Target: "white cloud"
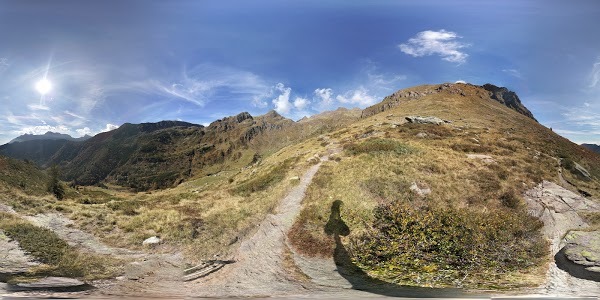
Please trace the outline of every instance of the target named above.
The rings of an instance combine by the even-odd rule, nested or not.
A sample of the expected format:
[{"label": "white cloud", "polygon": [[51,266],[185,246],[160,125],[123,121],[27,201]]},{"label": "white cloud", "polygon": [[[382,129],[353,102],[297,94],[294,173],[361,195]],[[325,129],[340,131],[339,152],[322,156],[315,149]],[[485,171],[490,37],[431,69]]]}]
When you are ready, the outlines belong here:
[{"label": "white cloud", "polygon": [[285,87],[282,83],[278,83],[275,87],[275,89],[281,93],[280,95],[272,100],[272,102],[275,107],[274,110],[281,114],[287,114],[291,111],[292,107],[292,103],[289,100],[291,92],[291,88],[287,87]]},{"label": "white cloud", "polygon": [[111,124],[109,123],[105,125],[107,126],[102,130],[101,131],[101,132],[105,132],[117,129],[118,128],[120,127],[117,125]]},{"label": "white cloud", "polygon": [[0,57],[0,71],[2,71],[8,68],[9,66],[8,59],[3,57]]},{"label": "white cloud", "polygon": [[466,81],[462,80],[458,80],[454,82],[457,84],[466,84]]},{"label": "white cloud", "polygon": [[30,110],[40,110],[47,111],[51,109],[47,106],[40,104],[30,104],[28,105],[27,105]]},{"label": "white cloud", "polygon": [[82,137],[83,136],[88,135],[92,135],[92,132],[90,128],[86,127],[83,128],[75,130],[78,136]]},{"label": "white cloud", "polygon": [[521,75],[520,71],[519,71],[515,69],[503,69],[502,71],[507,74],[517,78],[522,79],[522,75]]},{"label": "white cloud", "polygon": [[86,120],[87,119],[80,115],[79,115],[67,110],[68,111],[64,111],[65,114],[78,119]]},{"label": "white cloud", "polygon": [[590,83],[589,87],[592,88],[596,87],[600,82],[600,59],[599,57],[599,61],[593,64],[592,70]]},{"label": "white cloud", "polygon": [[327,107],[333,104],[334,99],[332,98],[333,94],[333,90],[330,88],[317,88],[319,89],[315,89],[314,93],[318,100],[320,100],[319,103],[320,106]]},{"label": "white cloud", "polygon": [[296,98],[293,103],[295,108],[299,110],[303,110],[304,109],[311,103],[308,99],[299,97],[296,97]]},{"label": "white cloud", "polygon": [[16,131],[16,133],[20,135],[27,134],[41,135],[44,134],[49,131],[67,134],[71,133],[70,129],[63,125],[52,126],[48,125],[40,125],[38,126],[29,126],[25,127],[20,130]]},{"label": "white cloud", "polygon": [[420,57],[434,55],[439,55],[444,60],[461,64],[465,62],[468,56],[469,55],[459,50],[470,46],[467,44],[461,43],[455,40],[460,37],[454,32],[443,30],[437,31],[433,31],[429,30],[420,32],[414,37],[409,39],[408,42],[399,45],[400,50],[405,53],[414,57]]},{"label": "white cloud", "polygon": [[368,90],[361,86],[357,89],[349,91],[342,95],[337,95],[336,98],[340,103],[357,105],[362,106],[366,106],[374,104],[378,99],[374,96],[370,95]]}]

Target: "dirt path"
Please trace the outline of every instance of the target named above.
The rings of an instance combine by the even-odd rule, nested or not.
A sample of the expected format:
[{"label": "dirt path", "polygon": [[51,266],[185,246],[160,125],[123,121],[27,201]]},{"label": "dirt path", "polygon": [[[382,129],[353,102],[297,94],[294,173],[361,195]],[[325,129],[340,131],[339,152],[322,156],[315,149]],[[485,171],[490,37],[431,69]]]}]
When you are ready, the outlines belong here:
[{"label": "dirt path", "polygon": [[226,266],[220,271],[208,277],[186,284],[194,296],[260,296],[292,294],[305,290],[301,283],[292,279],[288,271],[284,267],[286,243],[286,234],[291,227],[297,214],[301,211],[301,204],[308,186],[317,172],[322,162],[327,160],[329,156],[321,157],[321,162],[311,167],[302,177],[300,181],[280,203],[275,214],[268,215],[260,224],[257,231],[248,239],[242,242],[235,258],[236,262]]},{"label": "dirt path", "polygon": [[[544,224],[542,231],[545,236],[549,238],[551,245],[551,251],[552,257],[564,246],[563,239],[566,234],[571,230],[582,229],[589,226],[580,216],[577,212],[586,211],[600,211],[600,204],[585,198],[556,184],[546,181],[544,181],[536,187],[526,192],[525,197],[530,214],[539,218]],[[600,296],[600,284],[597,282],[576,278],[559,268],[553,258],[550,263],[546,278],[546,283],[537,291],[542,294],[555,295],[559,295]]]}]

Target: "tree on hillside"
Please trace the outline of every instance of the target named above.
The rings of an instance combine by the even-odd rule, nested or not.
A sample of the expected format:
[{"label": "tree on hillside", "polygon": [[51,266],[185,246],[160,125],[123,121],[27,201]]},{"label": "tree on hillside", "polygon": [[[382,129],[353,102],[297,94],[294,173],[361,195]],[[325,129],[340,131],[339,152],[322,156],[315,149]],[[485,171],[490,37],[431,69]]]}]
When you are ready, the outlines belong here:
[{"label": "tree on hillside", "polygon": [[48,188],[47,186],[48,192],[49,192],[55,195],[58,200],[60,200],[64,198],[65,192],[64,188],[59,178],[60,172],[59,168],[55,165],[53,165],[49,170],[49,175]]}]

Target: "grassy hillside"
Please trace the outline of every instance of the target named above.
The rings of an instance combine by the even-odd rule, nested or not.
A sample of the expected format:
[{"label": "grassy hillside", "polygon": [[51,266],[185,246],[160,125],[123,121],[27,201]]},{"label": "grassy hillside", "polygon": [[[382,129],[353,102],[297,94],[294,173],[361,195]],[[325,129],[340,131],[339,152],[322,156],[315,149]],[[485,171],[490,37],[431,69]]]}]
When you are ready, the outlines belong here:
[{"label": "grassy hillside", "polygon": [[[341,218],[351,231],[341,240],[352,256],[354,263],[376,278],[405,284],[434,286],[507,287],[532,284],[532,274],[542,274],[548,248],[540,233],[541,223],[528,215],[520,194],[545,179],[558,183],[558,160],[577,162],[592,173],[592,179],[583,179],[566,167],[565,175],[576,188],[596,197],[600,196],[600,157],[559,136],[533,119],[508,108],[491,98],[484,88],[457,83],[441,90],[438,86],[411,87],[410,92],[419,93],[420,97],[391,106],[345,129],[326,135],[325,140],[343,145],[344,150],[337,158],[321,168],[308,191],[301,214],[289,235],[295,249],[309,256],[332,256],[336,246],[333,232],[327,230],[335,200],[341,200]],[[435,116],[451,122],[443,125],[406,123],[405,115]],[[469,154],[490,156],[469,158]],[[424,93],[433,89],[436,93]]]},{"label": "grassy hillside", "polygon": [[33,195],[43,195],[47,193],[47,183],[48,181],[47,174],[39,169],[33,162],[27,161],[23,161],[0,156],[0,186],[6,193],[11,192],[16,192]]}]

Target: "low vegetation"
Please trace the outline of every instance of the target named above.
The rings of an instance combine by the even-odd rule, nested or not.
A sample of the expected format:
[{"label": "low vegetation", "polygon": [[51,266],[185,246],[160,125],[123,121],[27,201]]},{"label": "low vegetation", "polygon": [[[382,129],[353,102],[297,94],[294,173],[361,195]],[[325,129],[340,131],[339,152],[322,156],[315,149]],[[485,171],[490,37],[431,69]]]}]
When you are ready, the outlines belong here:
[{"label": "low vegetation", "polygon": [[351,253],[359,266],[371,270],[373,274],[391,281],[409,284],[452,285],[464,280],[476,282],[487,280],[491,281],[496,275],[539,265],[546,255],[546,244],[537,231],[542,227],[541,222],[532,217],[528,217],[525,211],[516,213],[505,208],[487,212],[466,208],[461,209],[433,204],[418,200],[406,200],[380,204],[374,211],[374,221],[367,231],[360,235],[353,237],[350,244]]},{"label": "low vegetation", "polygon": [[117,273],[118,269],[118,262],[111,258],[103,256],[80,252],[70,246],[63,240],[50,230],[33,225],[10,214],[0,212],[0,229],[9,237],[18,242],[20,247],[27,253],[43,264],[41,267],[34,268],[27,277],[50,276],[58,276],[75,277],[90,280],[108,278],[114,277]]}]

